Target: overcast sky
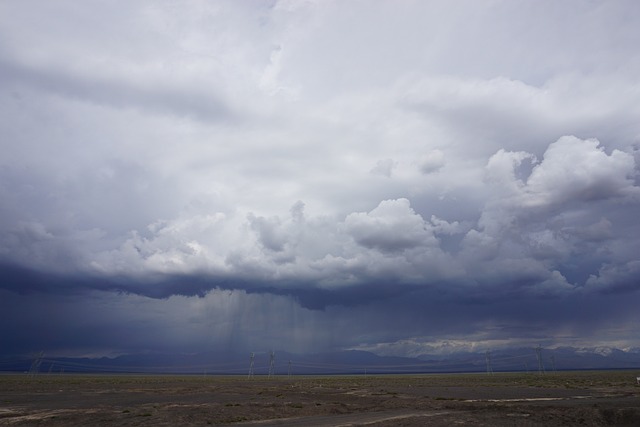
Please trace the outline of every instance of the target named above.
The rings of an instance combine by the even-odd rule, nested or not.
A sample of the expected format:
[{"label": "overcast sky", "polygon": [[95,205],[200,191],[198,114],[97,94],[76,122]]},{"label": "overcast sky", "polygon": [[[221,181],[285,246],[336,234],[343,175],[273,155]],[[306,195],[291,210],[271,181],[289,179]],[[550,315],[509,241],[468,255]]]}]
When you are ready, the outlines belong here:
[{"label": "overcast sky", "polygon": [[358,348],[396,356],[474,348],[481,350],[511,345],[640,347],[640,177],[640,3],[634,0],[278,1],[0,1],[0,332],[3,354],[111,355],[145,351],[191,352],[209,350],[310,352]]}]

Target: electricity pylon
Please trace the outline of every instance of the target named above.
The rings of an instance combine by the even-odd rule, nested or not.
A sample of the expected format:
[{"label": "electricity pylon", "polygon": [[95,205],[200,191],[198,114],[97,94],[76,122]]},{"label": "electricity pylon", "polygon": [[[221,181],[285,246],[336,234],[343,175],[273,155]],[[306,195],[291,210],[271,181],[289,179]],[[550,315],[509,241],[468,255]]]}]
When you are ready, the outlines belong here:
[{"label": "electricity pylon", "polygon": [[270,356],[270,362],[268,374],[268,378],[271,378],[274,374],[275,352],[271,351]]},{"label": "electricity pylon", "polygon": [[254,352],[251,352],[250,355],[250,364],[248,376],[248,379],[251,379],[254,375],[254,360],[255,356]]},{"label": "electricity pylon", "polygon": [[485,358],[487,373],[488,375],[493,374],[493,371],[491,365],[491,354],[489,350],[488,349],[485,353]]},{"label": "electricity pylon", "polygon": [[40,367],[42,363],[44,355],[44,351],[41,351],[36,357],[32,363],[31,368],[30,366],[29,374],[31,377],[36,376],[39,372]]},{"label": "electricity pylon", "polygon": [[539,373],[541,376],[544,372],[545,373],[544,365],[542,359],[542,348],[540,344],[536,349],[536,355],[538,363]]}]

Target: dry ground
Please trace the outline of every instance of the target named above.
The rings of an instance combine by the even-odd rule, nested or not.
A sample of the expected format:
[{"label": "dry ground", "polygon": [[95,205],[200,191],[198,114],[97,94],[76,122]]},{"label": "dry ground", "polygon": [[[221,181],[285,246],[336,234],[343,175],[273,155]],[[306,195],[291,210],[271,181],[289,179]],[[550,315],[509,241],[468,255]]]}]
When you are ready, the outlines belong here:
[{"label": "dry ground", "polygon": [[603,371],[599,372],[561,372],[542,375],[517,373],[379,376],[278,377],[271,379],[260,377],[249,380],[245,377],[110,375],[40,375],[32,379],[26,375],[0,375],[0,425],[21,426],[41,425],[52,426],[86,425],[99,426],[117,425],[126,426],[220,425],[347,426],[355,425],[400,426],[432,425],[437,426],[464,425],[506,426],[615,425],[640,425],[640,389],[635,380],[640,371]]}]

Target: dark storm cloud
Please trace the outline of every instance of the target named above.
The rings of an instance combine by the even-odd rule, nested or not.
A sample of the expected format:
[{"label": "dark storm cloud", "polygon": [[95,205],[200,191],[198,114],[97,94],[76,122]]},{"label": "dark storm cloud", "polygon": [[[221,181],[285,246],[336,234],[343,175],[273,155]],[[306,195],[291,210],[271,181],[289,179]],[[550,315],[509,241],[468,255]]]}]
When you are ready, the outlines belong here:
[{"label": "dark storm cloud", "polygon": [[[87,5],[75,2],[5,2],[0,7],[0,285],[7,323],[36,332],[31,315],[61,330],[61,337],[33,332],[48,347],[62,351],[114,352],[227,345],[245,349],[255,346],[326,349],[363,347],[380,351],[441,346],[531,339],[631,346],[639,333],[627,326],[639,318],[632,302],[638,298],[640,238],[640,194],[638,166],[640,42],[638,2],[463,2],[463,7],[442,3],[336,2],[193,2],[177,5],[170,1]],[[4,326],[17,351],[27,351],[30,335],[16,336]],[[132,331],[119,343],[118,331]]]},{"label": "dark storm cloud", "polygon": [[281,295],[294,298],[301,306],[314,310],[323,310],[330,306],[356,306],[404,294],[418,288],[418,285],[390,286],[389,282],[369,282],[365,284],[333,290],[319,288],[315,283],[285,281],[281,282],[261,282],[257,280],[244,280],[234,277],[217,277],[204,274],[200,275],[159,274],[137,278],[112,276],[106,277],[95,275],[44,273],[24,266],[5,264],[0,265],[0,289],[20,295],[79,295],[96,291],[100,291],[133,294],[156,299],[165,299],[175,295],[191,297],[202,297],[212,290],[239,290],[249,293]]},{"label": "dark storm cloud", "polygon": [[[439,340],[471,340],[495,347],[500,342],[532,343],[539,342],[550,345],[560,342],[566,345],[581,343],[585,334],[601,339],[611,331],[611,324],[624,325],[622,335],[618,325],[615,338],[623,337],[632,331],[636,303],[627,295],[601,295],[587,294],[561,298],[503,298],[489,294],[472,298],[421,288],[399,295],[379,295],[373,299],[367,299],[365,290],[341,292],[349,306],[326,306],[324,312],[300,308],[292,297],[231,291],[214,291],[196,299],[173,296],[166,299],[150,299],[131,295],[84,291],[82,295],[64,295],[33,293],[25,296],[3,291],[0,306],[7,317],[16,320],[10,325],[4,322],[0,329],[5,339],[4,354],[21,354],[43,349],[55,350],[77,348],[76,352],[103,354],[105,347],[113,353],[144,351],[173,351],[184,352],[214,349],[218,351],[252,351],[269,348],[284,339],[289,343],[278,343],[279,348],[302,351],[359,346],[388,352],[405,340],[412,341],[417,349],[437,348]],[[308,292],[301,298],[312,297],[311,303],[318,303],[318,296],[331,294]],[[29,316],[19,315],[19,307],[28,312]],[[18,327],[21,334],[13,333]]]}]

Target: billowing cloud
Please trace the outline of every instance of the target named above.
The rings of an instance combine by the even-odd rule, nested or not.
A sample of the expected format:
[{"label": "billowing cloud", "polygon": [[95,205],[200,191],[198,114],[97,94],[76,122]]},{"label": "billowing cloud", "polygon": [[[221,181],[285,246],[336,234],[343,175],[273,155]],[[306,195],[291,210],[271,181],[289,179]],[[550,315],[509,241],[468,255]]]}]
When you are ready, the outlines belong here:
[{"label": "billowing cloud", "polygon": [[353,237],[356,242],[364,247],[377,249],[390,252],[407,249],[423,245],[433,245],[436,241],[422,218],[411,209],[409,200],[405,199],[383,201],[369,213],[353,213],[348,216],[345,221],[346,232]]},{"label": "billowing cloud", "polygon": [[528,203],[546,205],[576,201],[581,202],[586,202],[594,200],[633,197],[637,199],[640,195],[639,189],[634,184],[634,178],[636,174],[634,159],[631,155],[614,149],[610,155],[606,154],[597,140],[582,141],[574,137],[563,137],[549,146],[544,155],[544,161],[537,167],[533,171],[527,182],[530,198]]},{"label": "billowing cloud", "polygon": [[[468,348],[472,342],[521,342],[534,339],[602,342],[614,329],[617,343],[637,340],[637,332],[625,326],[639,319],[631,301],[637,297],[640,216],[639,31],[640,7],[633,1],[483,3],[470,0],[454,7],[445,3],[333,2],[143,2],[115,7],[108,2],[92,5],[63,1],[54,6],[38,1],[0,4],[0,148],[0,291],[8,323],[29,331],[32,314],[50,311],[63,335],[56,341],[34,333],[11,339],[16,353],[40,344],[63,351],[106,353],[185,346],[196,351],[202,339],[246,349],[257,345],[294,349],[365,348],[396,354],[423,348]],[[145,327],[171,330],[161,346]],[[105,334],[102,341],[78,326],[82,321]],[[130,340],[118,343],[114,331],[131,330]],[[537,325],[535,335],[522,325]]]}]

